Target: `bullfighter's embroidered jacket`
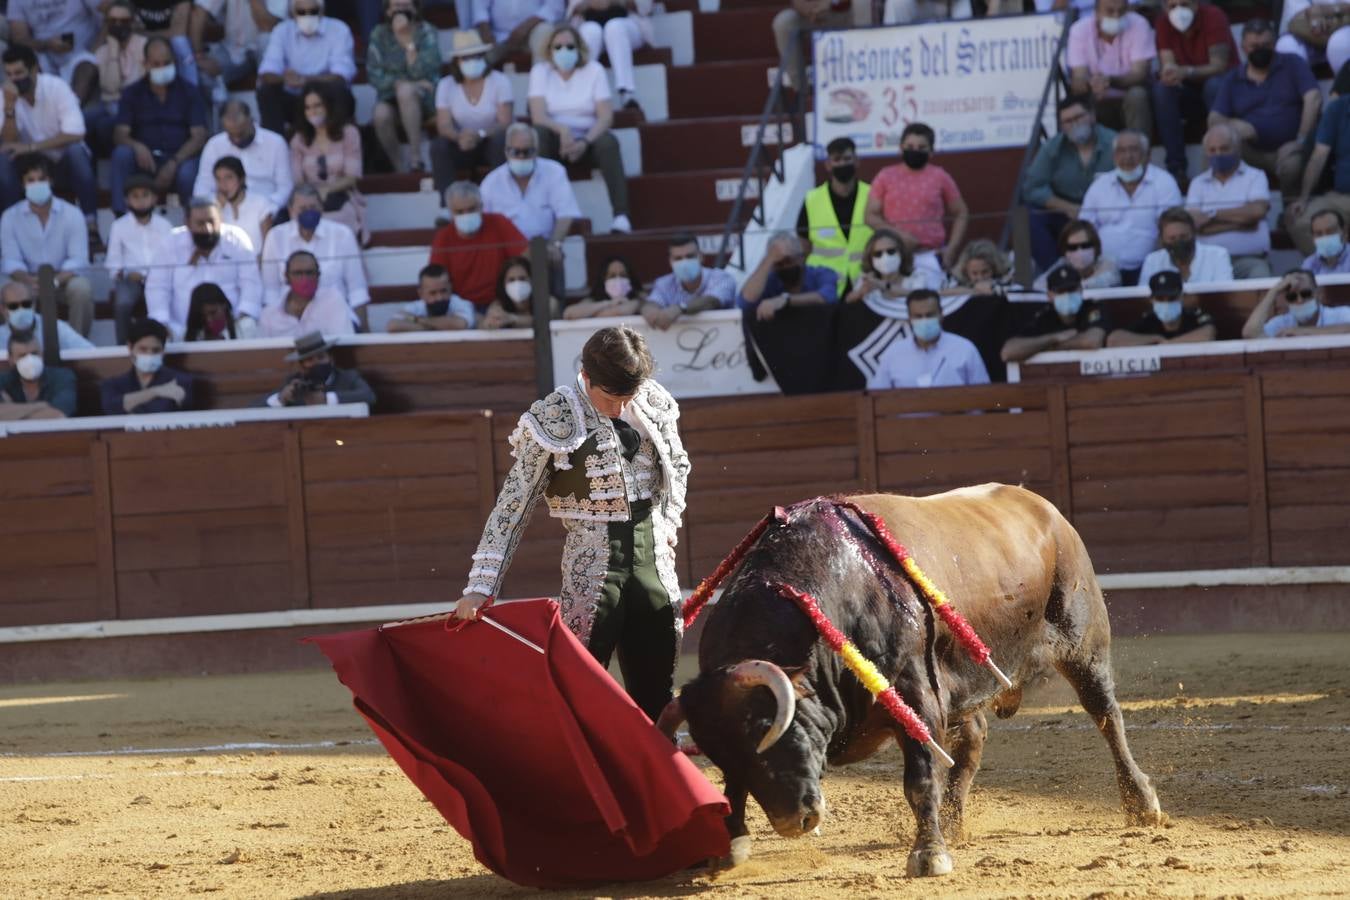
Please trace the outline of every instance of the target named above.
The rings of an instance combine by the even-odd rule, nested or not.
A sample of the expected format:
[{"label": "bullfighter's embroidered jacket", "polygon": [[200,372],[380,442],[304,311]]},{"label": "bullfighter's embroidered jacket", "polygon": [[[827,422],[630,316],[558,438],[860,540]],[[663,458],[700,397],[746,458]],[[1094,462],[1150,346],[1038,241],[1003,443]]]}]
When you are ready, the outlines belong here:
[{"label": "bullfighter's embroidered jacket", "polygon": [[679,624],[680,590],[675,568],[675,545],[683,514],[690,463],[678,433],[679,405],[663,387],[650,379],[644,382],[623,417],[642,435],[641,448],[632,462],[625,460],[613,422],[594,408],[580,384],[563,386],[530,406],[509,438],[514,459],[474,555],[466,591],[497,597],[513,556],[536,504],[542,496],[552,516],[562,520],[567,532],[562,561],[561,607],[564,620],[583,643],[587,643],[609,563],[609,523],[630,521],[630,500],[650,500],[657,570],[671,600]]}]

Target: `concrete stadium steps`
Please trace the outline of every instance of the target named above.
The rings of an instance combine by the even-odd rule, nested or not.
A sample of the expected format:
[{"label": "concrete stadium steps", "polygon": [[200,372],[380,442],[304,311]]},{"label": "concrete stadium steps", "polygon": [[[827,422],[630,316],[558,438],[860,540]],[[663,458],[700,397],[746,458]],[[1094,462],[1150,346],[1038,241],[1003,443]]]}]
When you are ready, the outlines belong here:
[{"label": "concrete stadium steps", "polygon": [[773,7],[765,5],[722,11],[712,15],[702,14],[694,17],[694,45],[697,58],[700,63],[761,58],[779,59],[772,31],[772,21],[783,6]]},{"label": "concrete stadium steps", "polygon": [[[669,173],[645,175],[629,180],[630,216],[635,228],[673,230],[724,223],[730,213],[743,173],[739,167],[686,173]],[[604,233],[609,229],[597,228],[597,232]]]},{"label": "concrete stadium steps", "polygon": [[[641,170],[646,173],[680,172],[743,166],[755,141],[759,120],[757,116],[730,116],[692,119],[682,118],[660,123],[648,123],[641,128]],[[766,131],[766,140],[775,144],[779,132],[772,125]],[[790,125],[783,135],[790,145],[794,137]]]},{"label": "concrete stadium steps", "polygon": [[694,66],[673,68],[668,71],[667,80],[670,119],[680,119],[732,116],[760,116],[769,90],[768,72],[777,65],[776,59],[771,56],[761,58],[739,59],[735,61],[701,62]]}]

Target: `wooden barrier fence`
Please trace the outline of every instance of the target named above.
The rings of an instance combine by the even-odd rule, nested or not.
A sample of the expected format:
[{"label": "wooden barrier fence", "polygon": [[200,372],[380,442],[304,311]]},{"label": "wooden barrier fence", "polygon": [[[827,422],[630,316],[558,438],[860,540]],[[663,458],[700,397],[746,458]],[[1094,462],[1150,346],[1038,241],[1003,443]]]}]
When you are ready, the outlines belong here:
[{"label": "wooden barrier fence", "polygon": [[[1345,485],[1350,469],[1350,369],[1324,372],[1194,373],[1105,381],[686,402],[682,430],[694,467],[680,557],[682,582],[692,587],[770,507],[821,494],[877,489],[923,495],[987,480],[1021,483],[1052,500],[1078,526],[1100,573],[1341,564],[1350,556],[1340,543],[1350,516]],[[505,443],[515,419],[480,413],[426,413],[355,420],[250,424],[228,429],[17,436],[0,440],[0,530],[12,552],[0,555],[0,626],[272,610],[452,601],[462,587],[474,544],[511,460]],[[513,597],[555,593],[562,528],[537,509],[506,584]]]}]

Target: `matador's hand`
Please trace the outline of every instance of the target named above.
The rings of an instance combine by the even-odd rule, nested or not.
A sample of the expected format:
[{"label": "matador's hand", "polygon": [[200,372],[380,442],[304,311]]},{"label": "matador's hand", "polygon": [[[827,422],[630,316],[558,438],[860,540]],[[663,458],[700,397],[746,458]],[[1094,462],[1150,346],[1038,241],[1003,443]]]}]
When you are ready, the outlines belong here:
[{"label": "matador's hand", "polygon": [[457,604],[455,617],[461,619],[472,619],[476,618],[481,608],[491,600],[485,595],[477,593],[468,593],[461,597]]}]

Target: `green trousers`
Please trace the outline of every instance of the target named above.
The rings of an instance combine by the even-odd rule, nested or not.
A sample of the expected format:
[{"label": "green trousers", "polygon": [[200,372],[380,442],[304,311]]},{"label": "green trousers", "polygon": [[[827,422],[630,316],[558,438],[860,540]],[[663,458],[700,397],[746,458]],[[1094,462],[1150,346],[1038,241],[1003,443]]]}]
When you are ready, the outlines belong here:
[{"label": "green trousers", "polygon": [[674,620],[675,610],[657,572],[650,502],[632,503],[633,521],[608,524],[609,564],[590,635],[588,650],[607,669],[616,649],[626,690],[641,709],[654,721],[672,697],[678,638]]}]

